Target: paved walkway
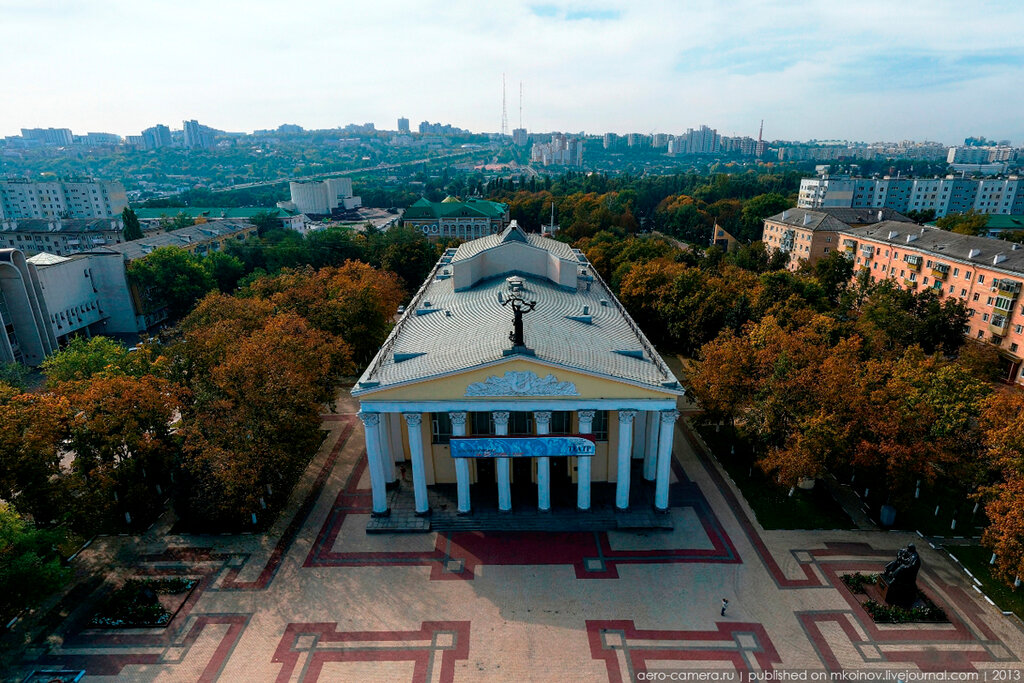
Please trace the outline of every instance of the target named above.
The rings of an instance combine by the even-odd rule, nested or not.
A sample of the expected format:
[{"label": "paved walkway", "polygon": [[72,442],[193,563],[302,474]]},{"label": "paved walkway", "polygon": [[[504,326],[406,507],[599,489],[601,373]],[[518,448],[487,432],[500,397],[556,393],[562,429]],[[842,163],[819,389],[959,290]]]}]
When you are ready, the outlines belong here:
[{"label": "paved walkway", "polygon": [[[192,576],[201,582],[167,629],[85,630],[73,618],[39,646],[13,679],[27,675],[33,668],[86,670],[85,681],[483,681],[627,681],[641,673],[690,669],[747,672],[811,669],[815,671],[1018,671],[1024,654],[1024,634],[976,592],[964,573],[940,553],[925,546],[919,586],[950,615],[950,624],[876,626],[840,580],[843,573],[876,571],[915,535],[869,531],[763,531],[718,467],[705,454],[681,420],[674,445],[680,473],[669,530],[502,533],[456,529],[415,534],[367,535],[371,504],[362,433],[351,401],[342,401],[342,414],[324,417],[329,437],[310,467],[281,520],[265,535],[197,537],[165,535],[129,540],[138,550],[123,574]],[[99,542],[83,554],[83,563],[111,557]],[[729,599],[728,613],[720,615],[721,598]]]}]

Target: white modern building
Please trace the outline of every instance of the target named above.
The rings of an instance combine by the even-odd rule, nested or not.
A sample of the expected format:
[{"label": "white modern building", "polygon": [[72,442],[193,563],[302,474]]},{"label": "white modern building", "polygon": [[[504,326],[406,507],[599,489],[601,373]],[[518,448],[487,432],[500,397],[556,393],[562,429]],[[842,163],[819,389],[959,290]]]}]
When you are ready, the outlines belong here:
[{"label": "white modern building", "polygon": [[349,210],[359,208],[361,204],[361,198],[353,195],[352,182],[350,178],[334,178],[320,181],[289,182],[290,202],[278,202],[278,207],[310,216],[322,216],[329,215],[336,210]]},{"label": "white modern building", "polygon": [[375,516],[390,514],[386,486],[409,470],[417,515],[430,514],[429,486],[455,484],[458,513],[469,516],[478,507],[509,511],[515,506],[546,510],[562,505],[589,511],[592,506],[592,483],[602,482],[613,494],[615,510],[636,510],[642,502],[631,496],[631,483],[649,482],[655,509],[667,510],[677,400],[684,392],[678,380],[606,285],[596,276],[585,256],[562,242],[526,233],[514,221],[503,232],[467,242],[445,252],[352,392],[360,402]]},{"label": "white modern building", "polygon": [[124,185],[115,181],[100,181],[90,178],[71,178],[48,181],[32,181],[24,179],[0,179],[0,219],[107,218],[118,217],[128,204]]},{"label": "white modern building", "polygon": [[48,314],[41,287],[35,269],[20,251],[12,249],[0,249],[0,362],[16,362],[35,366],[57,348],[57,342],[48,323]]}]

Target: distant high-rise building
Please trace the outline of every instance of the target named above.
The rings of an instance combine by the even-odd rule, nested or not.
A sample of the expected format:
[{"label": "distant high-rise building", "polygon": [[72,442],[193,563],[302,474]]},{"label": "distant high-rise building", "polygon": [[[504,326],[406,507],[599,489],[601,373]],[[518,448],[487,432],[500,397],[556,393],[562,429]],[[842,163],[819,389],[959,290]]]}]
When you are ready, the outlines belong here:
[{"label": "distant high-rise building", "polygon": [[94,218],[117,218],[128,204],[125,189],[121,182],[99,181],[87,178],[39,182],[17,179],[0,180],[0,219]]},{"label": "distant high-rise building", "polygon": [[191,149],[203,149],[213,147],[213,134],[212,130],[206,126],[199,124],[197,120],[187,120],[183,121],[184,147]]},{"label": "distant high-rise building", "polygon": [[408,118],[404,117],[400,117],[397,122],[398,130],[399,134],[410,134],[410,123]]},{"label": "distant high-rise building", "polygon": [[535,143],[531,150],[531,163],[540,163],[545,166],[551,165],[582,166],[583,160],[583,139],[570,138],[563,134],[558,133],[553,135],[549,143]]},{"label": "distant high-rise building", "polygon": [[171,131],[166,125],[158,124],[142,131],[143,142],[146,149],[155,149],[171,146]]},{"label": "distant high-rise building", "polygon": [[529,140],[528,131],[524,128],[515,128],[512,133],[513,143],[517,146],[526,146]]},{"label": "distant high-rise building", "polygon": [[74,137],[70,129],[66,128],[39,128],[29,129],[21,128],[22,137],[26,140],[32,140],[46,145],[65,146],[73,144]]}]

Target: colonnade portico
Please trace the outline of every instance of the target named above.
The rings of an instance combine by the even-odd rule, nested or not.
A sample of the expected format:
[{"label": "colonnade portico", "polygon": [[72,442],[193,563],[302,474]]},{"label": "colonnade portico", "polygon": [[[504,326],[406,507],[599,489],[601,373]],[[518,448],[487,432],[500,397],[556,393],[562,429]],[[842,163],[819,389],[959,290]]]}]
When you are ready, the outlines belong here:
[{"label": "colonnade portico", "polygon": [[[532,416],[537,436],[550,434],[552,410],[564,411],[576,407],[577,434],[591,435],[597,410],[614,411],[618,418],[617,446],[614,462],[616,477],[615,507],[620,510],[628,510],[632,459],[642,459],[644,479],[655,482],[655,508],[667,511],[674,425],[679,415],[673,401],[653,400],[626,407],[617,401],[593,400],[585,402],[587,406],[564,405],[561,401],[543,400],[517,403],[491,401],[471,402],[436,402],[443,405],[432,405],[428,402],[374,406],[365,401],[359,415],[365,427],[374,516],[389,514],[386,485],[393,477],[393,462],[404,459],[395,449],[405,449],[386,436],[387,430],[379,428],[382,415],[401,415],[405,428],[408,461],[411,465],[416,515],[430,514],[427,491],[422,424],[425,413],[445,413],[451,423],[451,437],[465,437],[468,412],[489,412],[493,426],[493,436],[508,436],[510,412],[526,412]],[[452,457],[457,488],[459,514],[470,514],[473,510],[470,492],[472,476],[468,457]],[[511,457],[494,457],[498,506],[500,511],[512,511]],[[577,456],[576,461],[576,505],[579,510],[590,510],[591,503],[592,456]],[[537,456],[536,461],[536,507],[541,511],[551,510],[551,456]],[[634,446],[633,428],[645,430],[646,434],[639,447]],[[487,403],[505,403],[489,411]]]}]

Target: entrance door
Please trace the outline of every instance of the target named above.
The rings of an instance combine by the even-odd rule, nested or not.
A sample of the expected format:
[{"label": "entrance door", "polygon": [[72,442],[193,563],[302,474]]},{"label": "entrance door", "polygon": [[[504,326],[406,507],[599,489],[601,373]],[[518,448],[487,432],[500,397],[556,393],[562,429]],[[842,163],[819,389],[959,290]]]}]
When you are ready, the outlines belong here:
[{"label": "entrance door", "polygon": [[475,458],[476,469],[477,473],[477,483],[484,485],[496,485],[496,471],[494,459],[488,458]]},{"label": "entrance door", "polygon": [[551,496],[552,507],[574,507],[576,503],[576,488],[573,484],[570,468],[572,460],[568,457],[551,457],[550,462]]}]

